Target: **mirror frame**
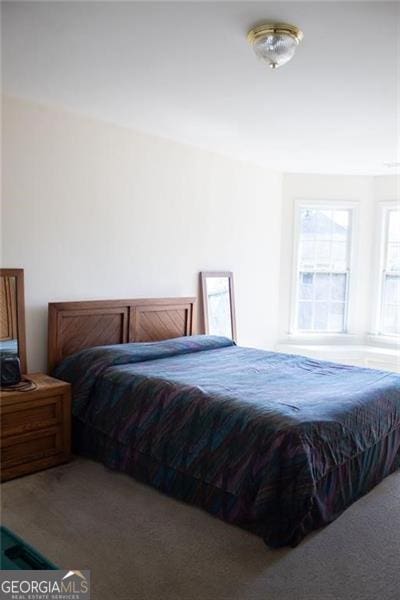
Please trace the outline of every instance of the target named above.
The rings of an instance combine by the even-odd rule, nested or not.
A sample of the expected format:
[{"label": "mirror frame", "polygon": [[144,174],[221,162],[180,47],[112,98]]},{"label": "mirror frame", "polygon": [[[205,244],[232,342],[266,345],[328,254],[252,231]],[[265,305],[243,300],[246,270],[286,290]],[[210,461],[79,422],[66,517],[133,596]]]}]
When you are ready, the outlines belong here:
[{"label": "mirror frame", "polygon": [[200,274],[200,278],[202,297],[203,310],[204,328],[205,333],[209,335],[209,320],[207,296],[206,281],[207,278],[227,278],[229,282],[229,294],[231,317],[231,322],[232,340],[236,342],[237,340],[236,324],[235,305],[234,293],[233,276],[233,272],[227,271],[202,271]]},{"label": "mirror frame", "polygon": [[16,277],[16,296],[17,294],[16,303],[17,325],[18,351],[18,355],[20,362],[22,375],[27,373],[26,345],[25,322],[25,311],[24,288],[24,269],[10,269],[0,268],[0,276],[11,277]]}]

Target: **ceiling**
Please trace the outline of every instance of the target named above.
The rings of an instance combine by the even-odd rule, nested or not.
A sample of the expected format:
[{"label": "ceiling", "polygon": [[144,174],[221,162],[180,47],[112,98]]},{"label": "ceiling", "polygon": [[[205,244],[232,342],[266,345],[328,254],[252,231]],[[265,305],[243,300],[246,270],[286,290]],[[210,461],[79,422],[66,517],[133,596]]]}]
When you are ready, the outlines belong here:
[{"label": "ceiling", "polygon": [[[383,164],[398,161],[396,121],[399,111],[399,71],[400,8],[397,2],[132,2],[30,2],[2,2],[2,61],[3,91],[8,94],[62,107],[105,120],[288,172],[387,174],[392,172]],[[246,32],[254,23],[264,19],[286,21],[302,27],[305,37],[294,58],[289,64],[275,71],[258,61],[246,41]]]}]

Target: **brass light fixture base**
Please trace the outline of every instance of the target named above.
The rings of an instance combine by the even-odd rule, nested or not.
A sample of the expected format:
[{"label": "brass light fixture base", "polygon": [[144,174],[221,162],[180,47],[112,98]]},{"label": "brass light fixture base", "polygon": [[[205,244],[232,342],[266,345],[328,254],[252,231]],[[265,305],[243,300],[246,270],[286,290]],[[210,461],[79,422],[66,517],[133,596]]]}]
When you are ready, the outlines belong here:
[{"label": "brass light fixture base", "polygon": [[281,34],[290,36],[296,40],[297,44],[301,42],[304,36],[303,32],[296,26],[284,23],[264,23],[253,28],[248,32],[247,37],[249,43],[254,44],[258,40],[272,34]]}]

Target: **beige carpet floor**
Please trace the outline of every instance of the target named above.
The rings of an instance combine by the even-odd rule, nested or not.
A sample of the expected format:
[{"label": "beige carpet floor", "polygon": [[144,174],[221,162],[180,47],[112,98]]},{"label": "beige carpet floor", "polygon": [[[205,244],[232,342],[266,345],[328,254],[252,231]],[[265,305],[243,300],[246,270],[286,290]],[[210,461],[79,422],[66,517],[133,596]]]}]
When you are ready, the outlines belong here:
[{"label": "beige carpet floor", "polygon": [[2,521],[62,568],[75,569],[92,569],[92,600],[400,600],[400,473],[395,473],[351,507],[334,523],[308,537],[296,549],[269,550],[259,538],[222,522],[197,509],[180,503],[136,482],[127,476],[106,470],[102,465],[78,458],[67,465],[2,484]]}]

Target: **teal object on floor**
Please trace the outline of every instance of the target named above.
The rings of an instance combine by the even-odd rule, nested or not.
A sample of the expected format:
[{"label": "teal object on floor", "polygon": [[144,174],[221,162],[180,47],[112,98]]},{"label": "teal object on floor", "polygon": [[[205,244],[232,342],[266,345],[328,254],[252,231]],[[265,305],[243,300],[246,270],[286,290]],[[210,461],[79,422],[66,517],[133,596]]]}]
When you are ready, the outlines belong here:
[{"label": "teal object on floor", "polygon": [[1,525],[0,529],[1,537],[1,570],[56,570],[58,567],[52,563],[24,541],[5,527]]}]

